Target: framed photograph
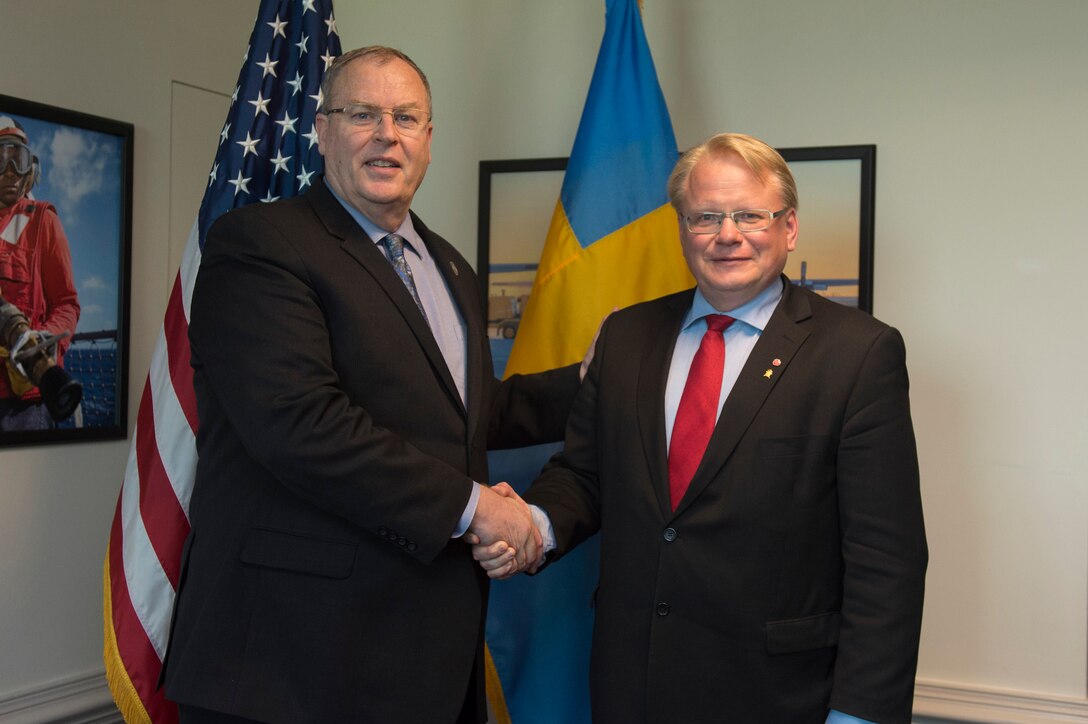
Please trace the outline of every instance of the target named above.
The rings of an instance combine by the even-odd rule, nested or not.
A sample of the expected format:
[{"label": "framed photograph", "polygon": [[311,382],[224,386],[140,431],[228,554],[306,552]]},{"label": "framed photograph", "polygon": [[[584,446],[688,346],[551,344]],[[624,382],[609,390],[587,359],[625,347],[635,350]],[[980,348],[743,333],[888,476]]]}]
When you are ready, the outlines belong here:
[{"label": "framed photograph", "polygon": [[564,157],[489,161],[480,161],[478,212],[478,250],[477,271],[486,305],[489,337],[496,375],[503,375],[524,306],[532,287],[536,271],[560,192],[568,159]]},{"label": "framed photograph", "polygon": [[[843,304],[872,313],[872,284],[876,145],[856,145],[779,149],[795,176],[800,202],[800,232],[797,249],[789,255],[785,272],[793,282]],[[535,273],[560,192],[567,157],[481,161],[479,173],[478,242],[477,268],[487,309],[488,329],[497,374],[502,374]]]},{"label": "framed photograph", "polygon": [[2,95],[0,99],[0,261],[0,446],[126,438],[127,431],[128,346],[134,125]]},{"label": "framed photograph", "polygon": [[873,285],[873,253],[876,145],[871,145],[790,148],[778,149],[789,165],[798,188],[799,206],[799,234],[796,249],[788,255],[785,273],[794,283],[812,290],[835,301],[872,313]]}]

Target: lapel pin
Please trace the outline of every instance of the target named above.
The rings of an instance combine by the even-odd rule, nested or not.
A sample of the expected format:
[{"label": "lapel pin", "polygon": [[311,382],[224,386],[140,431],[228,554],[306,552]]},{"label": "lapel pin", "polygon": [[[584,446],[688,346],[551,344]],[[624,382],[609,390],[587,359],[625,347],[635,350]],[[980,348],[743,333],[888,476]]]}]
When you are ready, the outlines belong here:
[{"label": "lapel pin", "polygon": [[773,373],[772,369],[768,368],[764,373],[763,376],[768,379],[772,378]]},{"label": "lapel pin", "polygon": [[773,366],[777,367],[781,365],[781,360],[777,358],[775,358],[772,362]]},{"label": "lapel pin", "polygon": [[455,276],[459,276],[459,271],[457,266],[455,262],[454,261],[450,261],[450,266],[452,271]]}]

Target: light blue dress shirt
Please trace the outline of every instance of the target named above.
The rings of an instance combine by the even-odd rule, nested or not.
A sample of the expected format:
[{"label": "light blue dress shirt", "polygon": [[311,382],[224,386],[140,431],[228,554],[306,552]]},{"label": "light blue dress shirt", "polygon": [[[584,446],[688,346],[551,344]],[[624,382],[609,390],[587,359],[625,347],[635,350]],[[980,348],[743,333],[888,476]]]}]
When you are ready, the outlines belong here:
[{"label": "light blue dress shirt", "polygon": [[[446,282],[408,215],[397,229],[390,231],[384,230],[359,211],[346,202],[329,187],[332,194],[359,225],[384,256],[389,257],[380,242],[389,233],[396,233],[405,239],[405,258],[410,268],[429,326],[454,381],[463,404],[467,407],[466,335],[464,319],[456,305]],[[477,508],[480,492],[480,485],[474,482],[468,503],[451,538],[461,537],[469,526]]]},{"label": "light blue dress shirt", "polygon": [[783,292],[782,282],[771,284],[752,300],[733,310],[716,310],[697,288],[692,306],[682,322],[681,331],[674,344],[665,394],[666,449],[669,449],[677,411],[691,364],[707,328],[705,316],[717,314],[727,314],[735,320],[724,332],[725,350],[725,361],[717,414],[720,415],[723,405],[749,356],[780,300]]}]

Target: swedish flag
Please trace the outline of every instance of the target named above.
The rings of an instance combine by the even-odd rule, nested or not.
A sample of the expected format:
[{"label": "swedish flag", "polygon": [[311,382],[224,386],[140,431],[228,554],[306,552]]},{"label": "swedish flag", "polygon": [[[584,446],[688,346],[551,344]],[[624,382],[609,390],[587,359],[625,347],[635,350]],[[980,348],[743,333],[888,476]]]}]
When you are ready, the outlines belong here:
[{"label": "swedish flag", "polygon": [[687,288],[694,284],[680,252],[677,220],[667,200],[666,180],[678,156],[677,146],[635,0],[607,0],[606,28],[583,113],[535,279],[506,370],[506,375],[532,372],[568,364],[582,357],[602,317],[613,309]]}]

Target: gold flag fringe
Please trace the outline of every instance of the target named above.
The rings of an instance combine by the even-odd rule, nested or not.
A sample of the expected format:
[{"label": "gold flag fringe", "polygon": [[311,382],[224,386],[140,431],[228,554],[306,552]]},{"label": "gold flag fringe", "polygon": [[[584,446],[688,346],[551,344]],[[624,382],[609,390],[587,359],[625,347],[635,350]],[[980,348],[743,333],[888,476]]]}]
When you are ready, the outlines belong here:
[{"label": "gold flag fringe", "polygon": [[112,616],[111,584],[109,562],[110,561],[108,545],[104,564],[103,587],[104,634],[104,646],[103,655],[106,671],[106,679],[115,703],[127,724],[151,724],[151,720],[145,707],[130,679],[119,654]]}]

